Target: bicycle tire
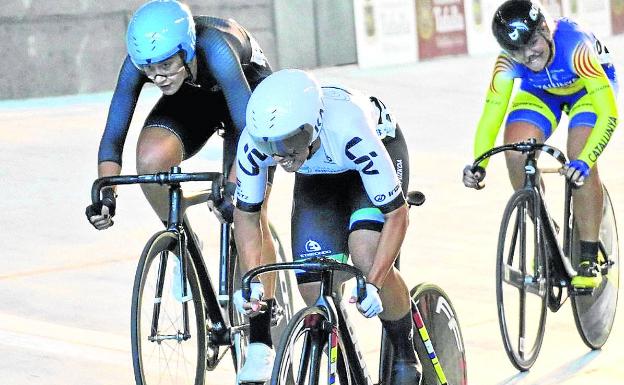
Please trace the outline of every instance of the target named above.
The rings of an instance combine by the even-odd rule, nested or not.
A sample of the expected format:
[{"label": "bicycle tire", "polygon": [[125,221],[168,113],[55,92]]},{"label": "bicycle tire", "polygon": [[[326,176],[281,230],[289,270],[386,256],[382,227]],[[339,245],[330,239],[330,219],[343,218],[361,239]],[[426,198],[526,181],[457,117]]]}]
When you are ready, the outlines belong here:
[{"label": "bicycle tire", "polygon": [[[534,363],[539,353],[544,338],[547,309],[547,298],[549,279],[542,233],[538,233],[541,219],[538,213],[538,195],[532,190],[523,189],[515,192],[510,199],[505,209],[501,223],[497,250],[496,281],[497,308],[500,331],[506,353],[513,366],[522,371],[528,370]],[[533,309],[539,316],[533,326],[535,333],[532,343],[531,336],[527,336],[527,314],[531,313]],[[512,294],[517,293],[518,299],[512,306]],[[530,247],[532,245],[532,255],[527,256]],[[512,324],[516,315],[517,326]],[[536,298],[535,303],[526,301],[531,299]],[[517,307],[517,315],[511,311]],[[509,246],[505,241],[510,241]]]},{"label": "bicycle tire", "polygon": [[[619,249],[617,227],[614,211],[610,197],[605,187],[603,185],[603,215],[601,223],[599,237],[601,254],[608,256],[607,260],[614,264],[604,270],[602,282],[591,294],[583,295],[576,295],[572,297],[572,310],[577,330],[585,345],[594,350],[599,349],[606,343],[614,323],[617,305],[619,282]],[[575,246],[572,255],[573,266],[578,266],[580,255],[577,231],[573,232],[576,238],[573,242]]]},{"label": "bicycle tire", "polygon": [[[206,323],[202,297],[197,276],[191,259],[187,257],[187,282],[192,298],[184,303],[189,305],[189,316],[190,338],[179,340],[182,327],[182,303],[176,299],[172,292],[170,276],[166,272],[178,258],[177,243],[178,235],[166,230],[155,234],[147,243],[139,260],[135,276],[132,298],[131,313],[131,333],[132,353],[136,385],[175,384],[185,384],[204,385],[206,359]],[[159,311],[158,335],[165,339],[158,342],[149,341],[148,336],[152,328],[151,321],[154,315],[155,302],[159,302]],[[156,300],[154,296],[157,285],[150,282],[157,282],[159,271],[163,266],[160,262],[163,258],[168,262],[164,265],[162,292],[160,299]],[[169,358],[182,360],[172,364],[162,364]],[[186,345],[190,345],[191,352],[186,350]],[[179,315],[174,315],[176,308]]]},{"label": "bicycle tire", "polygon": [[[456,313],[448,296],[440,287],[429,283],[421,283],[410,290],[413,306],[418,306],[427,334],[420,333],[418,317],[416,311],[412,310],[415,327],[414,345],[422,366],[423,376],[422,384],[433,385],[445,384],[462,385],[467,385],[467,371],[464,344],[460,326]],[[430,341],[446,378],[446,382],[441,381],[434,365],[434,358],[427,350],[427,337]]]},{"label": "bicycle tire", "polygon": [[[270,385],[309,385],[328,384],[355,385],[349,366],[349,362],[346,356],[347,352],[339,332],[335,332],[336,340],[335,349],[328,349],[329,334],[325,329],[325,323],[328,315],[324,309],[315,306],[302,309],[293,316],[282,335],[276,352],[276,356],[271,378]],[[329,370],[330,366],[327,360],[332,356],[335,370],[333,378],[331,382],[327,379],[330,375]],[[324,367],[328,369],[325,375],[320,369]]]}]

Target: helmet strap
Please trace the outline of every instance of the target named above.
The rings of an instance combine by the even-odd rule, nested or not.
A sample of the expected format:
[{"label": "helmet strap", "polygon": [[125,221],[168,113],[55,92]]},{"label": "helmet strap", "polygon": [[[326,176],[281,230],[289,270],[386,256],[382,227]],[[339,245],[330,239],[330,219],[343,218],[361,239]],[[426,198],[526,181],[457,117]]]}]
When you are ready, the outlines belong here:
[{"label": "helmet strap", "polygon": [[192,65],[192,64],[195,60],[195,57],[191,62],[190,61],[191,65],[188,64],[185,59],[185,53],[182,51],[178,51],[178,55],[179,55],[183,62],[183,65],[187,74],[187,76],[184,81],[184,82],[194,86],[198,86],[195,82],[195,78],[191,69]]}]

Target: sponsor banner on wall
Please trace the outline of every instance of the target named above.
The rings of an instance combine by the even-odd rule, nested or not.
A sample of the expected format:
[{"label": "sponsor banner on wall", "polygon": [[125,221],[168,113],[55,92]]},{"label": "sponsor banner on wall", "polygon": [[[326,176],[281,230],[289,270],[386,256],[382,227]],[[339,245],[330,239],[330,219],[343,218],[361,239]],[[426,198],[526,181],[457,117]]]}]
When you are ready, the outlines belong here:
[{"label": "sponsor banner on wall", "polygon": [[616,34],[624,32],[624,0],[611,0],[611,15],[612,29],[612,33]]},{"label": "sponsor banner on wall", "polygon": [[464,0],[416,0],[416,21],[418,45],[418,58],[423,59],[446,55],[467,53],[467,45],[466,28],[464,6]]},{"label": "sponsor banner on wall", "polygon": [[562,2],[562,0],[541,0],[541,3],[546,10],[547,10],[549,15],[554,18],[558,18],[563,16],[565,15],[564,8]]},{"label": "sponsor banner on wall", "polygon": [[598,38],[607,36],[611,34],[611,9],[610,0],[568,0],[568,9],[570,18],[571,18],[594,33]]},{"label": "sponsor banner on wall", "polygon": [[500,49],[491,31],[491,25],[493,16],[496,10],[501,4],[501,0],[465,0],[465,5],[468,45],[468,50],[471,55],[487,53],[497,53]]},{"label": "sponsor banner on wall", "polygon": [[417,60],[415,34],[415,16],[413,10],[414,0],[355,0],[354,4],[358,65],[362,67],[370,67],[413,62]]}]

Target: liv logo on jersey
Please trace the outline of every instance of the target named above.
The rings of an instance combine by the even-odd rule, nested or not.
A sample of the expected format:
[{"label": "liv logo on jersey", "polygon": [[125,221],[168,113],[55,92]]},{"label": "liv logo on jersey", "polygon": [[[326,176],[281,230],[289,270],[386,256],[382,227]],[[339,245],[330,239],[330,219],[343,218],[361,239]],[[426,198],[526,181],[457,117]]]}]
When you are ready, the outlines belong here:
[{"label": "liv logo on jersey", "polygon": [[510,24],[510,27],[513,27],[514,29],[512,32],[508,34],[511,39],[515,41],[519,39],[520,35],[520,31],[524,32],[529,30],[528,26],[525,23],[518,21]]},{"label": "liv logo on jersey", "polygon": [[371,159],[379,156],[375,151],[371,151],[368,155],[365,155],[358,157],[349,150],[362,141],[362,138],[358,137],[354,137],[346,144],[345,151],[345,155],[351,160],[358,165],[363,163],[368,162],[362,170],[363,174],[372,175],[380,174],[378,170],[373,169],[374,165],[374,161]]}]

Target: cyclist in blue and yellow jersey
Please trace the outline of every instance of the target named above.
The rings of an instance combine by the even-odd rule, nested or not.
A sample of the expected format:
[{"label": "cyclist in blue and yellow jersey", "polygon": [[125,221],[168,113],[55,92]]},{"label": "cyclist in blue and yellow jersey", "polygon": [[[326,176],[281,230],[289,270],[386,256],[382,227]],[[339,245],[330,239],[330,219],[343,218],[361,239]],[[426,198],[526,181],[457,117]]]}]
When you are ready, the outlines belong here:
[{"label": "cyclist in blue and yellow jersey", "polygon": [[[570,161],[562,170],[568,179],[583,186],[574,190],[574,214],[578,221],[581,244],[581,260],[571,284],[576,287],[593,288],[601,282],[596,267],[599,229],[602,212],[603,194],[596,161],[605,149],[617,125],[616,96],[618,85],[608,49],[593,35],[568,18],[551,20],[534,0],[510,0],[503,3],[495,13],[492,26],[493,33],[503,50],[497,59],[482,115],[475,135],[474,154],[478,156],[493,147],[510,102],[515,79],[521,79],[520,87],[509,108],[504,135],[504,143],[518,142],[532,137],[542,142],[546,141],[557,127],[564,111],[569,117],[567,150]],[[506,160],[512,185],[515,189],[522,188],[524,169],[524,155],[514,152],[506,152]],[[485,176],[486,161],[476,171],[467,166],[464,170],[464,185],[475,188]]]},{"label": "cyclist in blue and yellow jersey", "polygon": [[[300,260],[316,256],[326,256],[346,263],[349,256],[367,277],[365,300],[357,304],[359,311],[367,317],[378,316],[394,348],[394,358],[391,385],[418,385],[420,376],[412,339],[413,330],[408,289],[394,264],[405,236],[408,223],[408,208],[402,191],[407,191],[409,172],[409,157],[403,134],[384,104],[376,98],[339,86],[321,86],[311,74],[298,70],[280,70],[267,77],[252,94],[247,109],[247,125],[239,141],[237,155],[237,187],[234,217],[236,243],[244,269],[250,269],[263,264],[264,257],[257,246],[261,239],[260,209],[264,201],[269,168],[277,164],[287,172],[295,173],[291,229],[293,259]],[[299,271],[297,277],[300,292],[309,304],[318,293],[319,273]],[[258,345],[258,352],[264,357],[257,369],[266,379],[270,378],[274,354],[269,345]],[[252,305],[243,300],[239,291],[236,295],[239,311],[247,313]],[[252,283],[252,298],[259,299],[262,295],[262,283]],[[268,326],[264,330],[250,331],[270,336]]]},{"label": "cyclist in blue and yellow jersey", "polygon": [[[105,129],[99,146],[98,173],[99,177],[119,175],[122,167],[122,152],[137,101],[145,83],[152,83],[160,89],[162,95],[145,120],[136,147],[136,165],[138,174],[166,171],[197,153],[215,131],[223,129],[224,143],[224,170],[231,170],[223,202],[209,202],[220,220],[232,221],[233,204],[232,199],[236,186],[234,161],[237,141],[245,125],[245,110],[252,91],[272,70],[262,50],[251,34],[234,20],[203,16],[193,17],[189,8],[181,2],[170,0],[154,0],[146,3],[136,10],[129,23],[126,36],[127,54],[122,64],[110,106]],[[103,190],[103,204],[87,206],[86,215],[92,225],[101,231],[111,226],[116,204],[116,195],[113,188]],[[159,186],[141,185],[148,201],[163,222],[167,220],[167,189]],[[266,217],[262,217],[263,228],[267,238],[265,255],[275,255]]]}]

